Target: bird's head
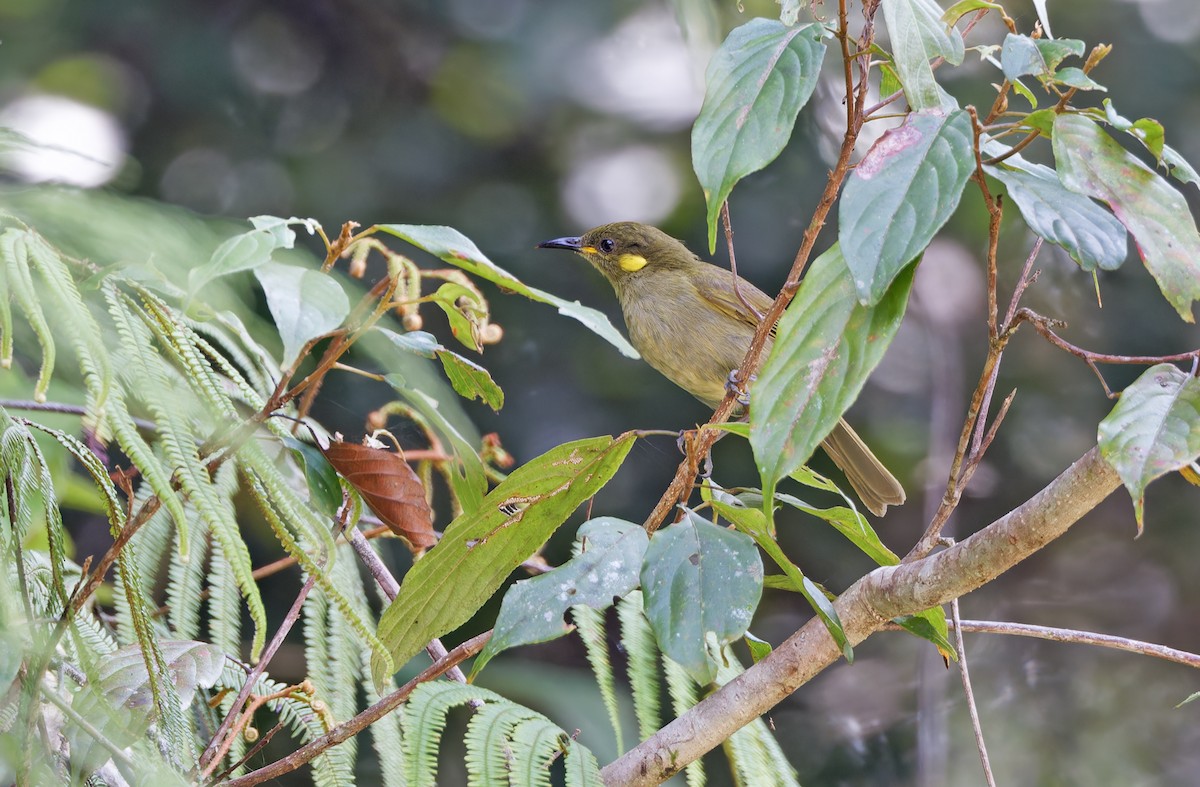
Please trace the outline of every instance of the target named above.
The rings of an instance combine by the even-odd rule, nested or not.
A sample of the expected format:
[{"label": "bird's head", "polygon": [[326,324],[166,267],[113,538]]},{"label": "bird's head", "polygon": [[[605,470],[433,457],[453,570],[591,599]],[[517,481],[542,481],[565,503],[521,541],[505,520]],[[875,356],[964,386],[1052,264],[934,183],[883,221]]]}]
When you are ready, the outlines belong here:
[{"label": "bird's head", "polygon": [[659,271],[684,269],[696,263],[697,258],[683,243],[652,226],[634,222],[617,222],[596,227],[579,237],[565,237],[538,243],[538,248],[562,248],[578,252],[616,286],[620,286],[632,279],[654,274]]}]

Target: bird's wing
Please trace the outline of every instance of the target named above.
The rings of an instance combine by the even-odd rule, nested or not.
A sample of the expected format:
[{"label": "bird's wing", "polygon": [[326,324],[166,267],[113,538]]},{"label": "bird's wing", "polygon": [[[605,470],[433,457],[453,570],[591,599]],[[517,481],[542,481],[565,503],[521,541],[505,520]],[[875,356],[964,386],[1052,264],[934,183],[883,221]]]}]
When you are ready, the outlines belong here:
[{"label": "bird's wing", "polygon": [[[692,279],[699,295],[721,312],[756,329],[761,317],[765,315],[773,303],[773,299],[754,285],[739,276],[737,279],[741,300],[733,288],[734,277],[732,273],[709,263],[702,271]],[[774,325],[770,331],[773,339],[775,331]]]}]

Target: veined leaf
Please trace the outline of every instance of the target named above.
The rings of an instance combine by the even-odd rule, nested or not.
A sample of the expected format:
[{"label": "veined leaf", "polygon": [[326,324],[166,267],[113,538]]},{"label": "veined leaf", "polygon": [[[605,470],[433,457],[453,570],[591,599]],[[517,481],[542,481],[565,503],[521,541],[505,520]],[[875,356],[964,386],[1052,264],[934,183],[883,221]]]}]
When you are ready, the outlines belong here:
[{"label": "veined leaf", "polygon": [[1082,56],[1085,48],[1083,41],[1071,39],[1034,39],[1028,36],[1009,33],[1005,39],[1001,53],[1001,65],[1005,78],[1014,82],[1021,76],[1032,75],[1041,78],[1053,76],[1058,66],[1067,56]]},{"label": "veined leaf", "polygon": [[1076,114],[1063,114],[1055,120],[1053,147],[1060,178],[1066,187],[1106,202],[1119,220],[1133,236],[1144,263],[1166,298],[1186,322],[1194,322],[1193,303],[1200,298],[1200,234],[1183,195],[1159,175],[1123,148],[1090,119]]},{"label": "veined leaf", "polygon": [[612,605],[614,598],[623,596],[638,586],[639,576],[649,539],[641,525],[610,517],[601,517],[587,521],[579,528],[577,539],[582,551],[560,567],[539,576],[517,582],[506,592],[491,638],[474,663],[472,674],[478,673],[488,661],[503,650],[520,645],[546,641],[564,635],[572,629],[563,621],[567,610],[579,604],[601,611]]},{"label": "veined leaf", "polygon": [[451,264],[497,285],[507,291],[515,292],[533,300],[549,304],[558,308],[559,313],[577,320],[615,346],[626,356],[635,359],[641,357],[602,312],[581,305],[578,301],[568,301],[536,288],[528,286],[487,258],[472,241],[451,227],[431,225],[380,224],[375,228],[401,238]]},{"label": "veined leaf", "polygon": [[715,248],[717,216],[737,181],[761,169],[776,158],[788,142],[799,110],[807,103],[816,85],[825,51],[822,27],[816,23],[792,28],[780,21],[758,17],[734,29],[711,59],[706,74],[706,97],[692,132],[692,164],[706,197],[710,254]]},{"label": "veined leaf", "polygon": [[1143,525],[1143,500],[1145,487],[1153,480],[1169,472],[1181,469],[1200,458],[1200,380],[1172,365],[1164,363],[1151,367],[1122,392],[1117,404],[1099,426],[1098,439],[1102,455],[1116,470],[1133,498],[1139,534]]},{"label": "veined leaf", "polygon": [[839,212],[839,240],[860,301],[866,306],[880,301],[897,272],[920,255],[953,213],[974,166],[971,123],[966,111],[956,110],[946,114],[936,111],[911,114],[902,127],[889,130],[878,140],[847,180]]},{"label": "veined leaf", "polygon": [[854,400],[894,336],[906,308],[914,267],[905,268],[875,307],[866,307],[856,301],[850,275],[836,245],[812,263],[796,297],[780,320],[774,345],[753,387],[750,408],[750,441],[766,495],[772,495],[775,483],[804,464]]},{"label": "veined leaf", "polygon": [[[479,507],[456,518],[446,529],[440,543],[414,564],[404,579],[397,597],[382,613],[378,633],[397,666],[404,664],[429,641],[462,625],[485,603],[517,566],[537,550],[581,503],[596,493],[616,472],[635,439],[631,432],[616,438],[602,436],[560,445],[516,470],[486,496]],[[381,659],[373,657],[372,668],[377,685],[389,678]]]},{"label": "veined leaf", "polygon": [[711,636],[722,646],[740,638],[747,631],[761,595],[764,568],[753,541],[744,534],[716,526],[689,511],[683,520],[655,532],[647,549],[641,574],[646,614],[662,652],[680,665],[699,683],[708,684],[716,677],[716,669],[707,650],[706,640]]},{"label": "veined leaf", "polygon": [[1165,131],[1159,122],[1151,118],[1142,118],[1135,121],[1131,121],[1117,113],[1110,99],[1105,99],[1103,102],[1106,120],[1115,128],[1128,133],[1137,139],[1154,155],[1159,165],[1167,168],[1171,174],[1183,183],[1200,183],[1200,174],[1179,153],[1169,146],[1165,145]]},{"label": "veined leaf", "polygon": [[384,328],[377,328],[380,332],[393,342],[400,349],[428,358],[438,358],[453,388],[461,396],[468,399],[479,399],[497,412],[503,405],[505,395],[485,368],[455,353],[439,343],[433,335],[423,331],[411,331],[400,334]]},{"label": "veined leaf", "polygon": [[425,488],[417,474],[401,455],[390,450],[334,440],[322,453],[337,472],[358,492],[369,507],[392,532],[408,541],[414,550],[424,550],[438,543],[432,525],[432,511],[427,499]]},{"label": "veined leaf", "polygon": [[[1048,167],[1026,161],[1019,156],[1012,156],[999,165],[985,166],[985,172],[1001,182],[1017,206],[1030,229],[1042,238],[1063,248],[1086,271],[1117,269],[1125,259],[1127,250],[1127,235],[1124,227],[1114,216],[1088,197],[1065,188],[1055,172]],[[992,145],[989,150],[1003,150],[1004,146]]]},{"label": "veined leaf", "polygon": [[882,0],[883,19],[890,37],[895,69],[910,108],[916,111],[935,109],[944,105],[948,98],[935,79],[929,62],[938,56],[955,65],[961,63],[964,56],[964,45],[961,34],[942,19],[943,11],[934,0]]},{"label": "veined leaf", "polygon": [[293,364],[308,341],[339,327],[349,312],[350,303],[340,284],[331,276],[309,268],[272,262],[266,262],[255,268],[254,272],[265,293],[268,306],[283,344],[281,368],[287,369]]}]

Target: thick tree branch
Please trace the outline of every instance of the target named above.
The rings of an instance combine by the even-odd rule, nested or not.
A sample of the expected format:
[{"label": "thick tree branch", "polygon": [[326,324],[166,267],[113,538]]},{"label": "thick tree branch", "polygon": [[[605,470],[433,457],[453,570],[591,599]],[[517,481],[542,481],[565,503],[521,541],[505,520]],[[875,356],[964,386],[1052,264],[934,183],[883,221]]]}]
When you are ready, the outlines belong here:
[{"label": "thick tree branch", "polygon": [[[1094,508],[1119,485],[1119,477],[1094,447],[1030,500],[977,533],[942,552],[909,563],[877,569],[851,586],[835,603],[849,641],[855,645],[886,626],[892,618],[943,604],[988,583],[1062,534],[1083,515]],[[814,618],[756,665],[603,769],[604,783],[611,785],[651,785],[660,783],[729,737],[744,725],[764,713],[840,658],[840,653],[821,621]]]}]

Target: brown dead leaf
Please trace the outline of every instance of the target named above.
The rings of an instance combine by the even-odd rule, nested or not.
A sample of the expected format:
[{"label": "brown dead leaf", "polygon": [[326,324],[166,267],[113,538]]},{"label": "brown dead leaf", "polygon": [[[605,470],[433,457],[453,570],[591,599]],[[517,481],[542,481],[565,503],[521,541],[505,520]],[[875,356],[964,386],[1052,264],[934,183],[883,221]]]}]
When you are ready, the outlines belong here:
[{"label": "brown dead leaf", "polygon": [[323,453],[337,472],[360,493],[367,505],[393,532],[407,540],[415,551],[426,549],[438,543],[432,525],[432,512],[425,495],[425,490],[415,471],[398,453],[385,449],[344,442],[333,442]]}]

